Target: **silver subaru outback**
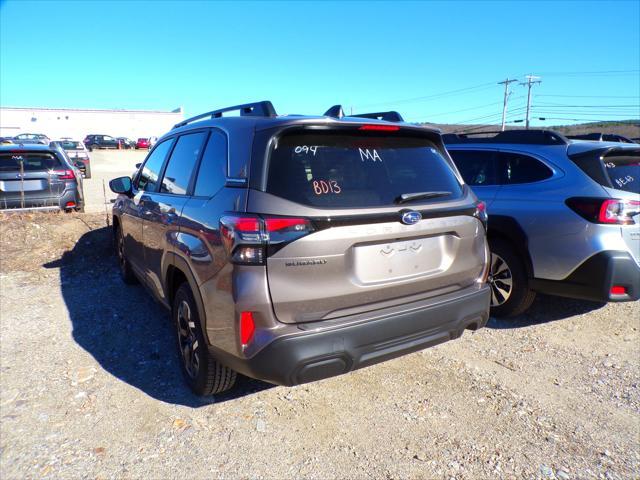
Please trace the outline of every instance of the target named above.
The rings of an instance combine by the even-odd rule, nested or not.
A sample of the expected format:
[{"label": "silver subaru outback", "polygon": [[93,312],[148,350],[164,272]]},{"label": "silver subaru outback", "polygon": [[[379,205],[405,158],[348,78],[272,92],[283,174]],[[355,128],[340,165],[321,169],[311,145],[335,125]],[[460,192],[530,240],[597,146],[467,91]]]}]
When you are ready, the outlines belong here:
[{"label": "silver subaru outback", "polygon": [[[460,337],[465,330],[483,328],[488,318],[490,292],[487,283],[489,253],[485,235],[487,217],[483,205],[463,182],[436,131],[404,123],[396,111],[346,117],[338,105],[321,116],[277,116],[270,102],[260,102],[209,112],[180,123],[158,141],[134,176],[111,180],[111,189],[119,194],[113,208],[115,244],[124,282],[141,281],[172,313],[184,376],[195,393],[205,395],[231,389],[238,373],[276,384],[295,385],[341,374]],[[239,111],[240,116],[226,116],[230,111]]]},{"label": "silver subaru outback", "polygon": [[447,134],[443,136],[449,151],[466,181],[486,204],[491,217],[488,234],[492,257],[489,282],[492,288],[492,314],[496,316],[511,316],[524,312],[538,293],[602,302],[634,301],[640,299],[640,144],[571,140],[552,130],[514,130],[512,131],[461,135]]}]

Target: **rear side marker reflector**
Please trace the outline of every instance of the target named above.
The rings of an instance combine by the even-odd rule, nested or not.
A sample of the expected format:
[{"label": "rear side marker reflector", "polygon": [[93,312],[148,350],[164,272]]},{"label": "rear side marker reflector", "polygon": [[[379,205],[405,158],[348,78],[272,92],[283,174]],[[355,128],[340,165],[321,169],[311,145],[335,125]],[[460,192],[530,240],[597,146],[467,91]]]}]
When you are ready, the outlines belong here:
[{"label": "rear side marker reflector", "polygon": [[255,331],[255,325],[252,312],[242,311],[240,318],[240,341],[242,346],[246,346],[252,339]]},{"label": "rear side marker reflector", "polygon": [[624,295],[627,293],[626,288],[627,287],[621,286],[612,286],[610,290],[610,294],[613,295]]},{"label": "rear side marker reflector", "polygon": [[70,201],[66,203],[65,207],[72,208],[76,207],[76,203],[71,201]]}]

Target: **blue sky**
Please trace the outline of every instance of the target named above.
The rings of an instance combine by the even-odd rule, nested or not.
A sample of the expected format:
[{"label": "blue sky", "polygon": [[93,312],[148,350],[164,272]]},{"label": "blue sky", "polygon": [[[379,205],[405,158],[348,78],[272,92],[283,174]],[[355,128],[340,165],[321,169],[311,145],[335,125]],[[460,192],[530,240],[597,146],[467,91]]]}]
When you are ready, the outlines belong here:
[{"label": "blue sky", "polygon": [[[0,7],[0,105],[11,106],[141,109],[170,110],[182,105],[187,115],[248,101],[271,99],[279,113],[321,113],[337,102],[357,112],[397,109],[409,121],[456,122],[500,122],[503,88],[495,83],[507,77],[522,80],[525,73],[540,75],[542,83],[533,87],[534,118],[542,116],[558,120],[534,121],[533,125],[577,123],[573,120],[640,118],[640,1],[609,2],[373,2],[135,2],[63,1],[39,2],[3,0]],[[522,119],[526,88],[513,83],[509,119]]]}]

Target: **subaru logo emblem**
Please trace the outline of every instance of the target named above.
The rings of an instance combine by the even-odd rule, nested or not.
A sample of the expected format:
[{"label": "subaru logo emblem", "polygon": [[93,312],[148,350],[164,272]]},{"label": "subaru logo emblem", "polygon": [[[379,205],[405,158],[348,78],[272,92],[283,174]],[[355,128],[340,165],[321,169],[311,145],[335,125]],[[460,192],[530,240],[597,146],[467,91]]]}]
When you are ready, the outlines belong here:
[{"label": "subaru logo emblem", "polygon": [[420,212],[416,211],[408,211],[403,213],[401,219],[402,223],[406,224],[407,225],[413,225],[419,222],[422,218],[422,216]]}]

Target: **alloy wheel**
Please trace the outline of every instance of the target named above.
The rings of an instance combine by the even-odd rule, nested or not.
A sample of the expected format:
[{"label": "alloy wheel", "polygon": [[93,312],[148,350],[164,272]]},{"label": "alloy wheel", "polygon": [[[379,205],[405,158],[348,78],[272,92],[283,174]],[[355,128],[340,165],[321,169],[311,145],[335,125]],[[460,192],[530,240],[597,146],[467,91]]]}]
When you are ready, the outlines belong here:
[{"label": "alloy wheel", "polygon": [[508,265],[503,258],[493,252],[491,255],[491,261],[490,272],[488,280],[491,290],[491,306],[496,307],[502,305],[510,298],[513,288],[513,280],[512,273]]},{"label": "alloy wheel", "polygon": [[196,378],[198,374],[200,363],[199,355],[197,350],[198,346],[198,342],[196,332],[196,326],[193,320],[190,306],[187,302],[183,300],[178,307],[177,314],[177,325],[179,346],[183,361],[183,364],[188,375],[192,378]]}]

